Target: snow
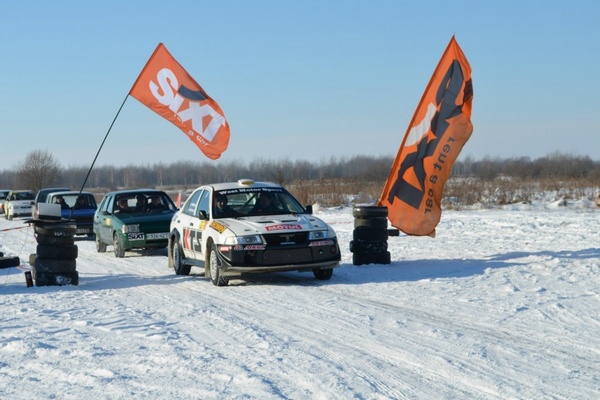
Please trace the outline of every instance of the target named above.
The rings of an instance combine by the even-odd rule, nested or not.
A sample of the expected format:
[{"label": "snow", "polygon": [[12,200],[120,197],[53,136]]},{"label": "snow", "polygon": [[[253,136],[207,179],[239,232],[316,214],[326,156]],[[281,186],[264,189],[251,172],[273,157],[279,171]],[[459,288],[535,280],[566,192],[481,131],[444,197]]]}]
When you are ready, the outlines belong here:
[{"label": "snow", "polygon": [[[0,269],[0,297],[3,306],[0,321],[0,399],[351,399],[600,399],[600,249],[599,242],[600,210],[590,202],[561,202],[444,212],[435,238],[402,236],[388,239],[392,264],[354,266],[348,247],[353,228],[352,208],[316,208],[316,214],[335,227],[343,253],[342,262],[330,281],[318,281],[309,273],[281,273],[256,275],[243,280],[232,280],[228,287],[215,287],[202,276],[202,270],[193,268],[189,277],[177,276],[167,266],[166,251],[128,252],[123,260],[110,253],[97,254],[93,240],[78,239],[80,286],[27,287],[22,268]],[[0,220],[0,252],[21,257],[23,269],[36,244],[31,227],[22,220]]]}]

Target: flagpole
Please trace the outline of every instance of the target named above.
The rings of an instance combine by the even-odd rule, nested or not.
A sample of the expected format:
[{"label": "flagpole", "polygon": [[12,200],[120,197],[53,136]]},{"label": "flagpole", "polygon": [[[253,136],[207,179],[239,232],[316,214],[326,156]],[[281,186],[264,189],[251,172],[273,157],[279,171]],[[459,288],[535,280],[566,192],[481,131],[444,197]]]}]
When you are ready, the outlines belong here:
[{"label": "flagpole", "polygon": [[[122,109],[126,101],[130,94],[128,93],[118,110],[112,122],[109,127],[101,144],[94,158],[85,178],[80,189],[78,196],[81,195],[82,192],[89,177],[102,148],[107,139],[108,136],[112,128]],[[71,219],[73,212],[72,208],[70,214],[69,219]]]}]

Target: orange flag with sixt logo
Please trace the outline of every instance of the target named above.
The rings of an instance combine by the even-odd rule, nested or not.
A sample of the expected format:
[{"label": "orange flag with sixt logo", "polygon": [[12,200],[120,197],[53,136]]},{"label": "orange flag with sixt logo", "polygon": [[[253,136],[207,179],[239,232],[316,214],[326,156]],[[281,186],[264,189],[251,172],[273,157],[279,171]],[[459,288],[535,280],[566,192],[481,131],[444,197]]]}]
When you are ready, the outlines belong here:
[{"label": "orange flag with sixt logo", "polygon": [[407,234],[435,236],[435,229],[441,218],[441,202],[444,186],[450,174],[452,166],[464,145],[470,137],[473,129],[470,119],[473,94],[470,65],[453,35],[425,91],[405,135],[393,164],[382,194],[377,204],[388,208],[388,217],[392,225]]},{"label": "orange flag with sixt logo", "polygon": [[208,158],[217,159],[227,149],[230,135],[230,128],[220,107],[169,53],[164,45],[160,43],[141,72],[129,93],[133,97],[181,129],[200,149]]}]

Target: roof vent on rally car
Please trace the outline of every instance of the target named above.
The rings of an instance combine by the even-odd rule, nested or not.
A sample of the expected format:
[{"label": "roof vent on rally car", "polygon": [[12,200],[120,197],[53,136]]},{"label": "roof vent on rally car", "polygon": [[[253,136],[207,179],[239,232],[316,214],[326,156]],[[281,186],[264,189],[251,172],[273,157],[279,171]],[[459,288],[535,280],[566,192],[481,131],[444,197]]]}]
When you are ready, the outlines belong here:
[{"label": "roof vent on rally car", "polygon": [[238,184],[243,185],[251,185],[255,183],[255,181],[251,179],[239,179],[238,182]]}]

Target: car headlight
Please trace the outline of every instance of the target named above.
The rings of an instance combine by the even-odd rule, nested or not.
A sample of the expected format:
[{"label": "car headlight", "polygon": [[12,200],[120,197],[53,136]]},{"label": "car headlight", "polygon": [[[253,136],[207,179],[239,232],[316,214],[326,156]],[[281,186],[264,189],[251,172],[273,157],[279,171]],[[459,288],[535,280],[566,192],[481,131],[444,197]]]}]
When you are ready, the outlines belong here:
[{"label": "car headlight", "polygon": [[311,241],[316,240],[320,240],[330,238],[335,238],[336,236],[335,232],[329,226],[327,230],[311,231],[309,233],[309,238],[307,238]]},{"label": "car headlight", "polygon": [[248,244],[261,244],[263,243],[262,238],[260,235],[249,235],[247,236],[232,236],[225,238],[225,240],[224,244],[228,245],[239,244],[243,245]]},{"label": "car headlight", "polygon": [[132,224],[130,225],[123,225],[122,228],[122,232],[125,233],[137,233],[140,231],[139,228],[139,224]]}]

